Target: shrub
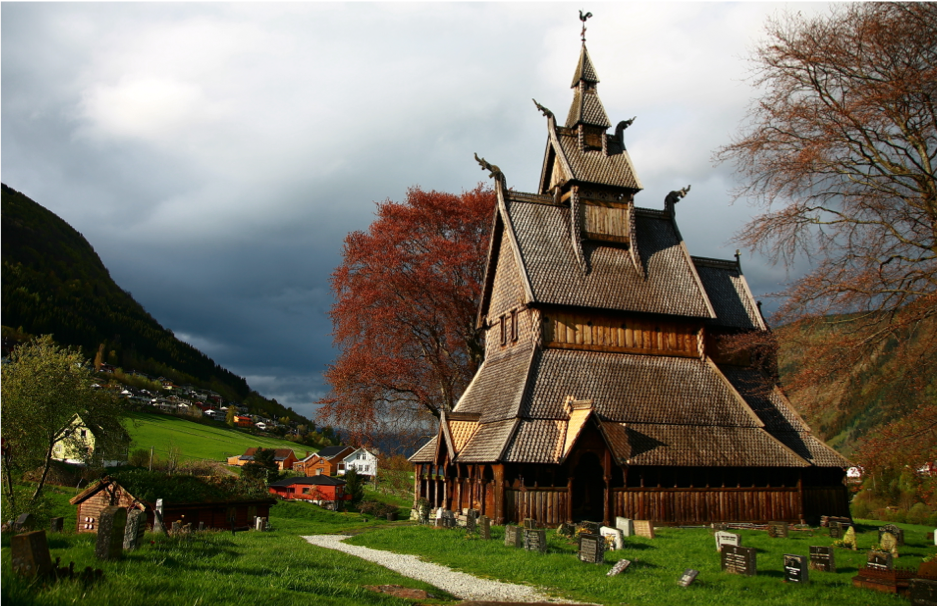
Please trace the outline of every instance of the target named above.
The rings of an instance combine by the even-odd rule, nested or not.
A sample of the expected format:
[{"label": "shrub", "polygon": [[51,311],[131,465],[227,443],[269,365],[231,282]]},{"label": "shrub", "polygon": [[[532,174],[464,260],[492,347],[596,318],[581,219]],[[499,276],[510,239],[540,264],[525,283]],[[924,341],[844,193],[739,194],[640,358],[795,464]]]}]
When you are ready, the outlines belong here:
[{"label": "shrub", "polygon": [[148,467],[149,463],[150,455],[149,451],[143,448],[134,449],[129,455],[128,460],[129,465],[136,467]]}]

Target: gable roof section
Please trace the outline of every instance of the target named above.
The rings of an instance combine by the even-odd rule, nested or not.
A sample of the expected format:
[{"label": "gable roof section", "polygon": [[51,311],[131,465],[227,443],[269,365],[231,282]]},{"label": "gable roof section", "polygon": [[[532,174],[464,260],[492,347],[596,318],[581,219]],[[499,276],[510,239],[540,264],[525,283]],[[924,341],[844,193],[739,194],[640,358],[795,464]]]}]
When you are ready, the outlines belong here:
[{"label": "gable roof section", "polygon": [[559,127],[556,131],[555,146],[557,155],[562,157],[569,169],[570,180],[580,182],[624,188],[639,192],[643,187],[637,176],[629,154],[614,138],[607,138],[608,152],[598,149],[584,149],[580,146],[578,133],[573,129]]},{"label": "gable roof section", "polygon": [[438,435],[432,437],[430,440],[414,453],[408,460],[413,463],[433,463],[435,459],[436,445],[437,445]]},{"label": "gable roof section", "polygon": [[330,446],[320,450],[316,453],[318,456],[327,460],[331,461],[340,455],[344,456],[343,453],[349,449],[354,450],[349,446]]},{"label": "gable roof section", "polygon": [[751,330],[768,330],[737,262],[693,256],[692,260],[710,301],[716,313],[716,318],[708,321],[710,325]]},{"label": "gable roof section", "polygon": [[635,213],[637,245],[647,277],[636,271],[628,249],[610,246],[600,246],[593,242],[583,242],[583,251],[589,258],[591,270],[587,275],[581,269],[570,239],[570,207],[541,203],[531,203],[518,196],[508,195],[506,199],[506,224],[514,226],[522,267],[529,280],[534,302],[570,306],[707,318],[715,317],[694,269],[669,216],[664,213],[643,211]]},{"label": "gable roof section", "polygon": [[516,417],[490,423],[480,424],[478,430],[467,444],[458,457],[458,462],[491,462],[500,460],[519,421]]},{"label": "gable roof section", "polygon": [[516,417],[520,409],[528,376],[535,350],[532,344],[520,344],[510,349],[510,353],[485,360],[454,409],[453,413],[475,413],[480,415],[479,422],[483,424]]}]

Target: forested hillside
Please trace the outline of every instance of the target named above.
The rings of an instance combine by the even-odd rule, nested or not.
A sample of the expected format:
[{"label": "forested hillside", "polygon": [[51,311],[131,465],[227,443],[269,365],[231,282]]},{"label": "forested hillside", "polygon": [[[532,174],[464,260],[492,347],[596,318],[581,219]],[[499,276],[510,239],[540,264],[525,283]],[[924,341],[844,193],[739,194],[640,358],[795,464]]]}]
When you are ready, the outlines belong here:
[{"label": "forested hillside", "polygon": [[211,389],[227,399],[262,408],[272,415],[301,419],[295,412],[252,392],[245,379],[223,368],[197,349],[177,339],[113,281],[107,269],[86,239],[59,217],[22,194],[2,184],[2,316],[4,325],[13,328],[15,333],[52,334],[58,344],[80,346],[85,357],[93,360],[100,350],[102,361],[123,368]]}]

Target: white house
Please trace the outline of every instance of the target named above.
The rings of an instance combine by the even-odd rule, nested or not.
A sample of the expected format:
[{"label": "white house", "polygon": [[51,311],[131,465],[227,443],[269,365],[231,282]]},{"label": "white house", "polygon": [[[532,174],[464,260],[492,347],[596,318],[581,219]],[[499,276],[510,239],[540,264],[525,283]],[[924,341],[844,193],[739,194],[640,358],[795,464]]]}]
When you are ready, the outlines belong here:
[{"label": "white house", "polygon": [[338,467],[337,475],[344,475],[346,471],[353,468],[357,470],[358,475],[365,476],[375,476],[377,472],[377,459],[376,455],[363,448],[359,448],[348,455],[342,460],[343,464]]},{"label": "white house", "polygon": [[59,460],[71,464],[86,465],[91,459],[106,467],[110,467],[126,464],[130,441],[129,435],[124,431],[103,451],[98,443],[100,433],[102,429],[85,423],[79,415],[75,414],[69,423],[66,433],[66,438],[55,443],[52,452],[52,459]]}]

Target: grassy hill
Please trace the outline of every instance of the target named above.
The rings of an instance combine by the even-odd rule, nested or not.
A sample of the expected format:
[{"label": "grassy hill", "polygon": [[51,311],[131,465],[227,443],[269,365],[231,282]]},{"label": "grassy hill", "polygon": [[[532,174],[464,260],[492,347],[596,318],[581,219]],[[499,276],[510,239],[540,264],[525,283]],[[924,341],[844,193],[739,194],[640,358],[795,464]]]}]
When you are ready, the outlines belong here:
[{"label": "grassy hill", "polygon": [[316,450],[281,439],[253,436],[244,431],[221,424],[203,424],[173,416],[140,412],[132,412],[129,416],[126,426],[132,439],[131,450],[139,448],[148,449],[154,446],[155,453],[164,458],[168,453],[171,446],[178,447],[182,460],[194,460],[198,459],[220,461],[233,454],[241,454],[249,447],[280,448],[292,448],[297,457],[304,458],[308,449],[311,453]]}]

